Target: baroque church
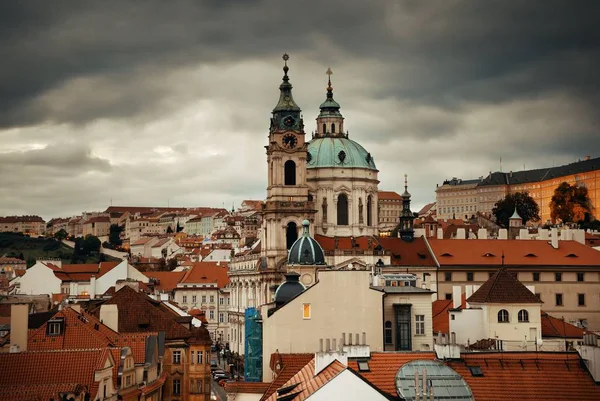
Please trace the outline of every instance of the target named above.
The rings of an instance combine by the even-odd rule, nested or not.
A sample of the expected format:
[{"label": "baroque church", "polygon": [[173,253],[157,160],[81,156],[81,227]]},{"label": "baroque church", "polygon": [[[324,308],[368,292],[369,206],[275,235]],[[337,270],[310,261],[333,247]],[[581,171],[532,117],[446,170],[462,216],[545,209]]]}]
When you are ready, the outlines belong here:
[{"label": "baroque church", "polygon": [[[318,270],[324,268],[347,269],[371,269],[375,265],[390,264],[389,260],[377,245],[378,227],[378,173],[373,156],[358,143],[352,140],[344,129],[344,118],[340,111],[340,104],[334,100],[330,69],[326,70],[328,78],[325,101],[319,106],[320,111],[316,120],[316,130],[307,138],[301,109],[294,100],[287,62],[289,58],[285,53],[282,82],[279,87],[279,99],[272,113],[266,150],[268,167],[267,196],[263,205],[260,244],[250,252],[232,258],[229,267],[231,305],[229,309],[230,336],[229,340],[232,351],[244,354],[245,322],[244,312],[248,309],[275,301],[275,292],[288,272],[297,274],[302,285],[309,286],[315,282]],[[403,197],[403,212],[399,217],[400,229],[399,233],[404,240],[411,241],[413,234],[413,217],[410,208],[410,197],[405,183]],[[364,249],[357,253],[351,251],[337,252],[339,242],[347,242],[352,249],[364,243]],[[324,250],[320,243],[332,243],[332,249]]]}]

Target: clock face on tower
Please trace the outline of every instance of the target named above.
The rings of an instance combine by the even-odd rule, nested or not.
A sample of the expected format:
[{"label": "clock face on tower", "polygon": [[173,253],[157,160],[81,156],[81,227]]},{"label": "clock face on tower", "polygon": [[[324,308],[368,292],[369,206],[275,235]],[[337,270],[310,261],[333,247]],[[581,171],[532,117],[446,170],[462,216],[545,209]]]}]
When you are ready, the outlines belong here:
[{"label": "clock face on tower", "polygon": [[295,120],[292,116],[288,116],[283,119],[283,124],[287,127],[291,127],[295,124]]},{"label": "clock face on tower", "polygon": [[282,139],[283,146],[289,149],[292,149],[297,145],[298,141],[297,137],[293,134],[289,133],[285,135],[284,135]]}]

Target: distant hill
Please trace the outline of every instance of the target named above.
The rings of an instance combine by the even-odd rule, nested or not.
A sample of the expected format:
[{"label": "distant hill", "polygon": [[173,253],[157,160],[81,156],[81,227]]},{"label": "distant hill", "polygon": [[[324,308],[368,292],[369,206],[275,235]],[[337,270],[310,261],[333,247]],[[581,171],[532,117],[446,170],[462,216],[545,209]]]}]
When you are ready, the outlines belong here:
[{"label": "distant hill", "polygon": [[[32,238],[19,233],[6,233],[0,233],[0,256],[20,258],[28,261],[28,267],[35,263],[35,259],[48,258],[59,258],[66,264],[73,263],[73,259],[74,249],[71,248],[52,238]],[[92,254],[84,261],[78,261],[81,263],[97,263],[101,261],[101,254]],[[106,255],[102,255],[102,260],[109,261],[117,261],[119,260]]]}]

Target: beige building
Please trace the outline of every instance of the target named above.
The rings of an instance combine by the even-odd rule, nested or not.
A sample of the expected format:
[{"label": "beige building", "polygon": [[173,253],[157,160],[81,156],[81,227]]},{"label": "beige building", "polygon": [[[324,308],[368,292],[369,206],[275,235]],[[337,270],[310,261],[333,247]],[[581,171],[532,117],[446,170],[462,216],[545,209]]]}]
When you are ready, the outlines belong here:
[{"label": "beige building", "polygon": [[31,235],[32,236],[40,236],[45,234],[46,227],[46,223],[41,217],[33,215],[24,215],[22,216],[14,216],[0,217],[0,232],[17,232]]},{"label": "beige building", "polygon": [[600,254],[596,250],[576,241],[568,240],[559,240],[556,235],[554,240],[497,240],[479,239],[475,240],[457,239],[427,239],[437,265],[438,299],[453,299],[453,285],[481,285],[500,268],[504,267],[522,283],[527,286],[534,286],[536,293],[543,303],[542,310],[554,316],[564,316],[567,322],[594,330],[600,330],[600,300],[597,295],[600,284]]},{"label": "beige building", "polygon": [[[262,306],[261,311],[263,323],[263,372],[268,372],[271,355],[277,351],[281,352],[306,353],[316,352],[323,347],[322,341],[328,342],[341,341],[352,344],[368,344],[373,351],[394,350],[429,350],[433,348],[431,317],[431,291],[409,286],[393,287],[389,286],[371,287],[371,272],[356,270],[318,270],[317,282],[311,287],[294,295],[294,292],[287,292],[291,279],[283,283],[277,291],[274,303]],[[293,285],[298,289],[301,284],[297,282]],[[273,377],[262,377],[267,381]]]},{"label": "beige building", "polygon": [[478,190],[477,186],[480,180],[465,180],[453,178],[444,182],[443,185],[436,188],[436,193],[437,215],[438,219],[451,219],[456,218],[465,219],[469,218],[473,215],[480,209],[478,195]]},{"label": "beige building", "polygon": [[92,235],[98,237],[107,237],[110,232],[110,226],[111,224],[109,216],[96,216],[90,218],[83,222],[82,231],[82,236]]},{"label": "beige building", "polygon": [[379,232],[388,232],[396,228],[399,223],[399,219],[402,209],[402,197],[397,192],[391,191],[378,191],[378,204]]}]

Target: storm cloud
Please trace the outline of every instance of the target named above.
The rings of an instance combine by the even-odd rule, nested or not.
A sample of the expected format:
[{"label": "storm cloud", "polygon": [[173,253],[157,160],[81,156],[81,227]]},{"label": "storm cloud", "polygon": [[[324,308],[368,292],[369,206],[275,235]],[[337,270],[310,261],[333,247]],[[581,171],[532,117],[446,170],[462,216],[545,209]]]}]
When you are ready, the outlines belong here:
[{"label": "storm cloud", "polygon": [[257,1],[162,1],[128,2],[23,1],[0,3],[0,187],[0,214],[39,214],[47,218],[106,208],[110,203],[124,205],[230,206],[248,198],[263,199],[266,192],[266,146],[269,115],[277,100],[284,51],[290,54],[290,75],[296,101],[303,108],[306,130],[310,137],[320,102],[324,99],[327,67],[333,68],[334,97],[340,103],[350,135],[372,153],[380,171],[381,189],[401,191],[404,172],[408,174],[414,210],[435,198],[435,184],[452,177],[474,178],[499,169],[500,156],[506,171],[569,163],[587,155],[600,157],[599,100],[600,29],[596,21],[600,6],[596,1],[483,1],[343,1],[319,2]]}]

